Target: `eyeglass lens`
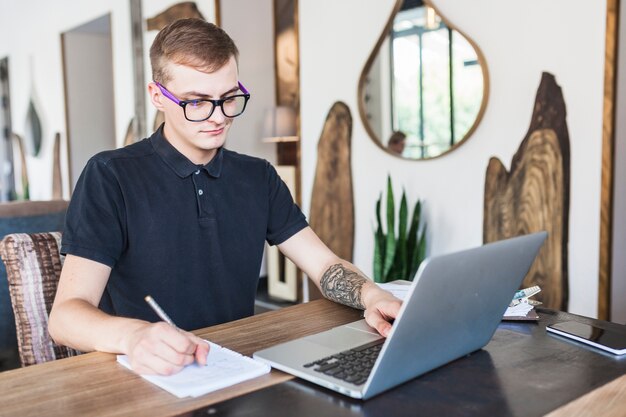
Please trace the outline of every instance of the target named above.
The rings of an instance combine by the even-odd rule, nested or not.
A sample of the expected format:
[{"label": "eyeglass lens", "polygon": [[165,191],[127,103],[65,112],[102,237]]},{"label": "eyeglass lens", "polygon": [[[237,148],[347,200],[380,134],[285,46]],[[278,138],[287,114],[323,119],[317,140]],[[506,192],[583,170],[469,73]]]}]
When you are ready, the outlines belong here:
[{"label": "eyeglass lens", "polygon": [[[187,119],[194,121],[198,121],[205,120],[214,110],[214,104],[209,101],[197,101],[187,103],[184,108]],[[246,103],[246,98],[243,96],[233,96],[222,101],[221,109],[226,117],[235,117],[239,115],[244,111]]]}]

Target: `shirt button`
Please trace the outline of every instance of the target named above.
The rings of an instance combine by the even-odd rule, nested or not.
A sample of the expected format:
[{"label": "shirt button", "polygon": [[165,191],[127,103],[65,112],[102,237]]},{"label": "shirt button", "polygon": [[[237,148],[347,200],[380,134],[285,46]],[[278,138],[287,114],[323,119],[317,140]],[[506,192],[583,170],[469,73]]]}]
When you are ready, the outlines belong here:
[{"label": "shirt button", "polygon": [[200,189],[199,188],[198,193],[200,196],[203,195],[203,191],[204,190]]},{"label": "shirt button", "polygon": [[200,170],[196,170],[195,173],[195,175],[198,175],[200,172]]}]

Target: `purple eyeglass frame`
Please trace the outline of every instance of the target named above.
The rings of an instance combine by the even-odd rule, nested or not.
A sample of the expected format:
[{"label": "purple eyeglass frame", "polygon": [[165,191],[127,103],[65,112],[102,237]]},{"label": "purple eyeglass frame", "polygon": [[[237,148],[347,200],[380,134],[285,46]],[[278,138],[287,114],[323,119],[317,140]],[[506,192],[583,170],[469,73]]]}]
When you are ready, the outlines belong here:
[{"label": "purple eyeglass frame", "polygon": [[[195,122],[201,122],[210,118],[215,110],[216,107],[220,107],[221,111],[226,117],[231,117],[225,115],[224,110],[222,106],[226,99],[231,98],[237,96],[244,96],[246,100],[243,109],[236,117],[242,114],[246,107],[247,103],[251,96],[248,90],[244,87],[242,83],[238,81],[238,85],[239,89],[244,93],[242,94],[236,94],[228,97],[224,99],[220,99],[216,100],[208,99],[180,100],[176,97],[157,81],[153,81],[159,88],[163,95],[175,103],[182,107],[185,117],[188,121]],[[187,117],[185,109],[186,105],[193,102],[197,102],[198,101],[207,101],[213,103],[213,109],[205,119],[199,120],[191,120]]]}]

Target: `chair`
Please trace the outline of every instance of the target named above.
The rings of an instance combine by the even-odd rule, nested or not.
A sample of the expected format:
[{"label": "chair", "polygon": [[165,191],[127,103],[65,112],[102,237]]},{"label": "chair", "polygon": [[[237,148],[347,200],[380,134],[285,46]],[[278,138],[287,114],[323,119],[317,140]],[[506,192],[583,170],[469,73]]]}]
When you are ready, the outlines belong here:
[{"label": "chair", "polygon": [[6,267],[10,296],[15,318],[20,359],[23,367],[63,358],[77,355],[79,351],[54,343],[48,332],[48,317],[55,296],[62,267],[62,259],[60,254],[61,232],[49,232],[47,233],[21,234],[9,234],[0,243],[0,255]]},{"label": "chair", "polygon": [[[10,202],[0,204],[0,239],[11,233],[32,233],[52,231],[62,231],[68,202],[61,200],[51,201],[32,201]],[[10,369],[19,366],[18,351],[15,322],[8,289],[4,264],[0,261],[0,370]]]}]

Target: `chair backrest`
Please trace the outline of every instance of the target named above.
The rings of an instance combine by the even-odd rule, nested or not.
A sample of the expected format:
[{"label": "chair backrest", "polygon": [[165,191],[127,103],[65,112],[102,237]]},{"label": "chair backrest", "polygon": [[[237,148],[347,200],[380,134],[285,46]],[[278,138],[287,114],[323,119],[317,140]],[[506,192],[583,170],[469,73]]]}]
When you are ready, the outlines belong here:
[{"label": "chair backrest", "polygon": [[[64,200],[53,200],[51,201],[25,201],[0,203],[0,240],[5,236],[12,233],[33,233],[63,230],[65,215],[69,202]],[[0,369],[9,369],[19,366],[18,349],[14,315],[11,305],[4,264],[0,261]]]},{"label": "chair backrest", "polygon": [[77,355],[77,351],[54,343],[48,332],[48,318],[56,292],[62,267],[62,258],[60,254],[61,238],[61,232],[50,232],[46,233],[21,234],[9,234],[0,243],[0,255],[6,267],[10,296],[15,318],[20,358],[22,366],[26,366]]}]

